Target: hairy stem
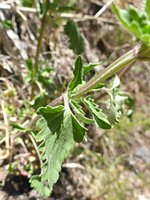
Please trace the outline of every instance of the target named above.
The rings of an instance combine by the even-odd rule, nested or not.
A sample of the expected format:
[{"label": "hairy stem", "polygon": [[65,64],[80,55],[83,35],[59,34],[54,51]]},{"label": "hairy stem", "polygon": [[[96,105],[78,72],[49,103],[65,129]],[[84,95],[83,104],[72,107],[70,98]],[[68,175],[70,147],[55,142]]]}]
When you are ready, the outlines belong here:
[{"label": "hairy stem", "polygon": [[127,65],[128,65],[138,60],[138,57],[139,51],[141,47],[142,43],[141,42],[132,50],[131,50],[119,58],[111,64],[96,76],[92,78],[92,79],[79,89],[76,92],[74,96],[75,98],[85,94],[86,93],[96,86],[100,83],[104,81],[108,78],[110,77]]}]

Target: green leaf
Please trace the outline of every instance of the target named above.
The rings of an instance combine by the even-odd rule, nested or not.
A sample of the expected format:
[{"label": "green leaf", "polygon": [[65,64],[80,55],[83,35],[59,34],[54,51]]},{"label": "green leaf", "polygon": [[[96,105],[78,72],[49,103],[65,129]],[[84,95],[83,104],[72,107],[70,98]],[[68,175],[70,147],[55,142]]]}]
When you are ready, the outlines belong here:
[{"label": "green leaf", "polygon": [[81,106],[76,103],[76,101],[72,100],[71,101],[71,106],[73,110],[77,117],[85,123],[87,124],[91,124],[95,121],[93,120],[88,118],[84,116],[85,114],[81,108],[83,108]]},{"label": "green leaf", "polygon": [[146,5],[145,9],[148,15],[150,21],[150,0],[146,0]]},{"label": "green leaf", "polygon": [[110,98],[110,108],[109,117],[108,118],[111,125],[114,126],[115,122],[120,122],[118,120],[118,116],[120,116],[119,113],[119,107],[118,109],[117,104],[115,100],[115,94],[112,93],[115,91],[111,90],[113,91],[110,90],[108,93]]},{"label": "green leaf", "polygon": [[146,43],[150,43],[150,34],[143,34],[141,37],[142,41]]},{"label": "green leaf", "polygon": [[140,37],[141,35],[141,30],[139,24],[135,21],[133,21],[130,26],[130,31]]},{"label": "green leaf", "polygon": [[37,9],[39,16],[40,19],[43,17],[45,12],[44,3],[40,2],[37,2],[36,7],[37,5]]},{"label": "green leaf", "polygon": [[35,175],[31,177],[29,181],[30,184],[31,182],[31,187],[36,188],[36,191],[42,195],[42,196],[46,196],[46,197],[50,196],[50,192],[49,188],[45,185],[45,182],[41,180],[41,176],[37,175]]},{"label": "green leaf", "polygon": [[2,26],[7,29],[12,29],[13,27],[13,23],[10,21],[5,19],[5,20],[2,21]]},{"label": "green leaf", "polygon": [[75,62],[75,66],[73,72],[74,77],[71,81],[69,85],[69,90],[71,91],[75,89],[78,85],[82,83],[83,77],[83,73],[82,68],[83,64],[81,56],[78,56]]},{"label": "green leaf", "polygon": [[106,84],[100,83],[93,88],[88,91],[88,92],[92,92],[101,90],[104,86]]},{"label": "green leaf", "polygon": [[[125,114],[128,116],[128,112],[130,116],[130,109],[131,111],[131,116],[133,113],[133,109],[134,107],[132,103],[130,108],[130,102],[128,106],[127,103],[129,98],[130,100],[130,97],[126,95],[125,96],[122,92],[121,93],[119,89],[120,83],[120,81],[117,75],[112,82],[112,87],[108,90],[105,91],[109,94],[110,100],[110,110],[108,118],[112,126],[117,122],[117,123],[119,122],[119,118],[121,118],[123,114]],[[127,110],[126,114],[125,111],[125,110]],[[124,105],[126,104],[127,106]]]},{"label": "green leaf", "polygon": [[73,128],[74,140],[79,143],[82,141],[83,141],[84,137],[85,137],[85,133],[87,129],[83,127],[73,114],[72,115],[72,124]]},{"label": "green leaf", "polygon": [[64,28],[65,33],[68,35],[70,44],[70,48],[73,49],[74,53],[79,55],[80,54],[83,52],[83,40],[77,27],[76,23],[72,21],[68,21]]},{"label": "green leaf", "polygon": [[127,117],[131,120],[134,112],[135,104],[135,99],[134,99],[129,96],[127,96],[125,100],[125,104],[126,104],[128,108],[126,113]]},{"label": "green leaf", "polygon": [[116,88],[120,86],[120,80],[118,76],[116,75],[113,81],[113,83],[111,89],[112,91],[115,87]]},{"label": "green leaf", "polygon": [[60,6],[61,2],[61,0],[53,0],[51,4],[55,7],[56,7],[56,8]]},{"label": "green leaf", "polygon": [[50,24],[52,28],[58,28],[60,26],[56,23],[56,19],[54,18],[55,17],[50,15],[49,17],[50,21]]},{"label": "green leaf", "polygon": [[81,154],[84,150],[84,148],[80,146],[76,146],[73,151],[72,154],[73,158],[74,158]]},{"label": "green leaf", "polygon": [[115,14],[116,14],[118,18],[124,27],[129,30],[129,31],[133,33],[141,40],[149,45],[150,45],[149,34],[150,36],[150,27],[149,23],[150,15],[150,0],[147,0],[146,2],[146,6],[145,10],[142,9],[137,11],[134,7],[130,5],[127,10],[120,9],[118,5],[115,3],[113,3],[113,5],[112,9],[114,13]]},{"label": "green leaf", "polygon": [[28,75],[24,77],[25,82],[30,82],[32,80],[32,76],[30,75]]},{"label": "green leaf", "polygon": [[28,70],[30,73],[31,74],[33,74],[33,64],[31,60],[32,59],[27,59],[26,61],[26,65]]},{"label": "green leaf", "polygon": [[134,20],[138,22],[139,20],[140,22],[140,18],[137,11],[134,7],[135,6],[129,5],[128,9],[129,11],[128,10],[130,17],[131,15],[132,20]]},{"label": "green leaf", "polygon": [[45,14],[50,8],[50,1],[48,0],[47,0],[40,2],[39,0],[39,3],[38,1],[36,5],[39,16],[40,19],[42,19]]},{"label": "green leaf", "polygon": [[121,117],[120,108],[121,110],[122,103],[120,98],[118,102],[116,100],[116,96],[120,95],[119,94],[119,91],[120,81],[119,77],[116,75],[114,79],[113,78],[112,87],[111,86],[110,90],[106,90],[106,91],[109,95],[110,99],[110,110],[108,119],[112,126],[114,126],[115,122],[119,122],[118,119],[118,117]]},{"label": "green leaf", "polygon": [[50,75],[50,72],[54,71],[54,68],[50,67],[45,67],[44,69],[40,70],[40,74],[41,72],[42,76],[47,77]]},{"label": "green leaf", "polygon": [[102,128],[105,129],[110,129],[111,127],[111,125],[108,120],[106,115],[102,113],[102,110],[98,108],[98,105],[94,103],[94,100],[89,97],[91,96],[87,96],[87,97],[82,99],[83,101],[83,102],[89,110],[93,116],[93,118],[97,126]]},{"label": "green leaf", "polygon": [[56,11],[60,13],[72,11],[75,11],[76,9],[72,7],[68,6],[60,6],[62,7],[58,7]]},{"label": "green leaf", "polygon": [[42,166],[42,169],[40,177],[41,178],[40,180],[38,175],[39,183],[41,184],[36,185],[34,181],[32,183],[32,178],[30,179],[31,185],[33,185],[35,189],[41,193],[42,195],[42,189],[43,183],[40,183],[47,180],[49,185],[49,189],[51,193],[53,186],[57,181],[59,177],[59,173],[61,169],[61,165],[64,160],[68,155],[71,150],[74,146],[74,136],[72,122],[72,117],[71,112],[67,107],[65,110],[63,106],[53,107],[47,106],[45,109],[44,107],[38,109],[38,113],[43,117],[37,121],[37,128],[42,130],[36,135],[36,141],[40,142],[41,143],[38,149],[42,152],[41,157],[44,163]]},{"label": "green leaf", "polygon": [[87,66],[83,66],[83,75],[86,76],[89,72],[89,71],[93,70],[94,67],[100,65],[101,63],[102,62],[98,63],[95,63],[97,64],[91,63]]},{"label": "green leaf", "polygon": [[150,49],[148,45],[146,43],[142,43],[142,45],[138,54],[139,57],[149,57],[150,53]]},{"label": "green leaf", "polygon": [[25,132],[26,130],[26,128],[22,127],[20,124],[16,123],[11,123],[10,125],[14,128],[21,131]]},{"label": "green leaf", "polygon": [[51,78],[50,73],[52,70],[53,72],[53,68],[47,67],[42,70],[39,70],[38,73],[37,79],[39,83],[40,83],[46,88],[50,88],[54,91],[55,90],[55,86]]},{"label": "green leaf", "polygon": [[118,18],[121,22],[125,28],[129,29],[130,20],[131,20],[129,15],[128,14],[126,10],[123,10],[119,8],[119,6],[115,3],[113,3],[112,6],[112,10],[114,13]]},{"label": "green leaf", "polygon": [[[44,9],[46,13],[50,8],[50,3],[51,5],[50,0],[45,0],[44,5]],[[44,12],[44,14],[45,14],[45,13]]]},{"label": "green leaf", "polygon": [[[34,4],[34,0],[20,0],[21,5],[27,7],[32,7]],[[17,0],[16,2],[18,2]]]},{"label": "green leaf", "polygon": [[43,106],[46,106],[47,103],[50,98],[50,97],[46,91],[44,89],[38,96],[34,96],[36,97],[30,102],[30,106],[31,104],[36,111],[39,107]]}]

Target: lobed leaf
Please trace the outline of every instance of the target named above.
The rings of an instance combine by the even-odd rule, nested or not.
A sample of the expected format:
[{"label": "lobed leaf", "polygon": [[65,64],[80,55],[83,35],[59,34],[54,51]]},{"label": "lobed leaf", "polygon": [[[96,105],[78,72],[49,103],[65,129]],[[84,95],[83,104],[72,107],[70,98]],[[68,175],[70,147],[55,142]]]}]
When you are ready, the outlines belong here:
[{"label": "lobed leaf", "polygon": [[130,20],[130,16],[128,14],[126,10],[123,10],[119,8],[119,6],[115,3],[113,3],[112,6],[112,10],[114,13],[118,18],[125,28],[129,29]]},{"label": "lobed leaf", "polygon": [[118,88],[120,85],[120,80],[118,76],[116,75],[113,81],[111,89],[112,91],[114,88]]},{"label": "lobed leaf", "polygon": [[[43,192],[41,187],[43,187],[43,182],[48,181],[49,186],[49,190],[51,193],[54,183],[56,183],[59,177],[59,173],[61,169],[61,165],[64,160],[68,155],[70,151],[74,146],[74,137],[72,121],[72,117],[71,113],[69,109],[64,109],[64,107],[62,106],[55,107],[53,108],[49,106],[45,107],[47,108],[39,108],[37,113],[41,114],[42,118],[38,120],[37,124],[37,128],[41,130],[36,137],[37,141],[41,142],[40,146],[37,148],[42,152],[41,157],[41,159],[45,162],[42,166],[42,168],[41,175],[30,179],[31,185],[39,192],[43,195]],[[40,183],[36,186],[35,181],[37,181],[37,178]]]},{"label": "lobed leaf", "polygon": [[150,21],[150,0],[146,0],[146,5],[145,9],[148,15]]},{"label": "lobed leaf", "polygon": [[109,117],[108,118],[111,125],[114,126],[115,122],[120,122],[118,120],[118,116],[120,116],[119,113],[120,115],[119,109],[115,100],[115,95],[113,94],[113,90],[108,92],[110,99],[110,108]]},{"label": "lobed leaf", "polygon": [[83,126],[80,124],[80,123],[72,113],[72,124],[73,128],[74,140],[79,143],[82,141],[83,141],[84,137],[85,137],[85,133],[87,129]]},{"label": "lobed leaf", "polygon": [[123,105],[121,105],[122,103],[120,98],[118,102],[117,103],[116,97],[119,96],[119,89],[118,89],[120,85],[120,80],[118,76],[116,75],[114,79],[113,78],[112,87],[111,86],[110,90],[105,91],[109,94],[110,100],[110,109],[108,118],[110,123],[111,123],[112,126],[114,126],[115,122],[119,122],[118,120],[118,116],[119,117],[121,116],[120,111],[120,107]]},{"label": "lobed leaf", "polygon": [[70,44],[70,48],[74,51],[74,53],[79,55],[80,54],[83,52],[83,41],[82,36],[81,36],[79,31],[75,22],[71,21],[68,21],[64,28],[65,33],[68,35]]},{"label": "lobed leaf", "polygon": [[[125,109],[124,105],[126,104],[127,105],[126,108],[127,110],[126,115],[130,118],[132,117],[134,105],[134,100],[129,97],[130,96],[124,95],[124,94],[120,92],[119,88],[120,84],[120,80],[118,76],[116,76],[113,81],[112,84],[112,88],[111,86],[110,90],[106,90],[109,95],[110,99],[110,110],[108,118],[112,126],[117,122],[117,123],[119,122],[119,118],[121,118],[124,113],[125,115]],[[128,103],[130,104],[127,104]]]},{"label": "lobed leaf", "polygon": [[31,177],[29,181],[30,184],[31,182],[31,187],[36,188],[36,191],[42,195],[43,196],[49,197],[48,196],[50,195],[50,191],[48,187],[49,186],[46,186],[44,181],[41,180],[41,176],[39,175],[35,175]]},{"label": "lobed leaf", "polygon": [[100,62],[101,63],[97,63],[93,64],[95,63],[90,63],[89,65],[85,66],[83,66],[83,75],[86,76],[89,72],[89,71],[93,70],[94,67],[100,65],[102,63]]},{"label": "lobed leaf", "polygon": [[70,103],[73,110],[77,117],[85,123],[87,124],[91,124],[95,121],[93,120],[88,118],[83,115],[85,114],[81,108],[83,108],[79,105],[78,105],[76,101],[72,100],[71,99],[71,103]]},{"label": "lobed leaf", "polygon": [[83,101],[83,102],[89,110],[90,111],[97,126],[102,128],[105,129],[110,129],[111,127],[111,125],[107,118],[107,117],[103,112],[102,114],[102,110],[98,108],[98,105],[94,103],[94,100],[89,97],[91,96],[87,96],[87,97],[82,99]]},{"label": "lobed leaf", "polygon": [[82,83],[83,77],[83,73],[82,68],[83,64],[81,56],[78,56],[75,62],[75,66],[73,72],[74,78],[70,81],[69,88],[70,91],[74,90],[78,85]]},{"label": "lobed leaf", "polygon": [[[78,56],[75,62],[75,66],[73,72],[74,76],[73,78],[70,82],[69,86],[70,94],[69,92],[70,96],[71,96],[75,94],[76,90],[78,90],[86,84],[85,79],[85,77],[89,72],[91,70],[96,66],[97,66],[101,63],[94,64],[90,63],[89,65],[85,66],[83,66],[83,62],[81,56]],[[104,85],[105,84],[101,83],[99,84],[90,90],[88,91],[90,92],[100,90]]]},{"label": "lobed leaf", "polygon": [[124,27],[136,35],[137,35],[138,38],[149,45],[150,45],[150,37],[149,39],[150,31],[150,27],[149,23],[150,17],[150,0],[147,0],[146,2],[146,6],[145,10],[142,10],[142,9],[138,11],[133,7],[135,6],[130,5],[127,10],[120,9],[120,7],[115,3],[113,3],[112,9],[114,13],[118,18]]}]

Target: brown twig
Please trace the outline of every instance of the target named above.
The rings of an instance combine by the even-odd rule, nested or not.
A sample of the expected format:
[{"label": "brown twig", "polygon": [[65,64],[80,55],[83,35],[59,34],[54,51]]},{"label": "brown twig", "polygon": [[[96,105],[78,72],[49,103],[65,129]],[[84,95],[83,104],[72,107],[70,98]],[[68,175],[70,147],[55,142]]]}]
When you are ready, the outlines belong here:
[{"label": "brown twig", "polygon": [[[62,13],[61,12],[60,17],[65,18],[74,18],[72,19],[80,21],[91,20],[95,20],[99,22],[103,22],[115,24],[120,24],[117,21],[113,20],[103,17],[98,17],[87,15],[78,14],[66,13]],[[21,6],[11,7],[10,5],[4,4],[0,4],[0,10],[7,10],[14,9],[16,10],[17,8],[17,11],[37,13],[37,9],[35,8],[19,7]]]},{"label": "brown twig", "polygon": [[110,6],[114,0],[111,0],[107,1],[107,3],[95,14],[95,18],[96,16],[97,18]]}]

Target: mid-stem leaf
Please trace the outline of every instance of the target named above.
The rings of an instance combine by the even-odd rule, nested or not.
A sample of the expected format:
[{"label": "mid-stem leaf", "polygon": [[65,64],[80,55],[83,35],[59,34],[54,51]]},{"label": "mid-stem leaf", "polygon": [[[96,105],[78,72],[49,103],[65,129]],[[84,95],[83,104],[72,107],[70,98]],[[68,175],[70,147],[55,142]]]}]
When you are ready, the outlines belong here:
[{"label": "mid-stem leaf", "polygon": [[26,65],[28,70],[31,75],[33,75],[33,64],[31,60],[32,59],[27,59],[26,61]]},{"label": "mid-stem leaf", "polygon": [[42,190],[43,185],[42,181],[43,182],[47,180],[49,184],[49,188],[51,193],[54,183],[56,183],[59,177],[59,173],[61,169],[61,165],[64,160],[69,154],[69,153],[74,146],[74,137],[71,112],[69,108],[64,109],[64,107],[62,106],[55,107],[53,108],[49,106],[45,107],[47,108],[39,108],[38,113],[42,115],[42,118],[38,120],[37,124],[37,128],[41,129],[41,130],[36,137],[37,141],[41,142],[40,146],[38,147],[39,151],[42,151],[41,158],[44,162],[42,166],[41,174],[42,175],[38,176],[38,182],[40,179],[41,181],[42,182],[36,186],[35,181],[37,181],[36,177],[35,180],[31,178],[31,185],[39,192],[43,191]]},{"label": "mid-stem leaf", "polygon": [[146,5],[145,9],[148,15],[150,21],[150,0],[146,0]]},{"label": "mid-stem leaf", "polygon": [[90,71],[94,69],[94,67],[95,67],[101,64],[101,62],[99,63],[95,63],[97,64],[91,63],[89,65],[85,66],[83,66],[83,75],[86,76],[89,72]]},{"label": "mid-stem leaf", "polygon": [[82,141],[83,141],[84,137],[85,137],[85,133],[87,129],[80,124],[80,123],[72,113],[72,124],[73,128],[74,140],[79,143]]},{"label": "mid-stem leaf", "polygon": [[94,100],[89,97],[91,96],[87,96],[87,97],[82,99],[83,101],[83,102],[89,110],[93,116],[93,118],[97,126],[102,128],[105,129],[110,129],[111,127],[111,125],[107,118],[107,117],[103,112],[102,114],[102,110],[98,108],[98,105],[94,103]]},{"label": "mid-stem leaf", "polygon": [[81,56],[78,56],[75,62],[75,66],[73,72],[73,74],[74,76],[69,85],[69,90],[72,91],[80,84],[82,83],[83,77],[83,70],[82,68],[83,64]]},{"label": "mid-stem leaf", "polygon": [[77,102],[73,100],[71,100],[71,106],[74,112],[78,118],[82,121],[87,124],[91,124],[95,121],[93,120],[88,118],[84,116],[85,114],[81,108],[83,108],[78,104],[77,103]]}]

